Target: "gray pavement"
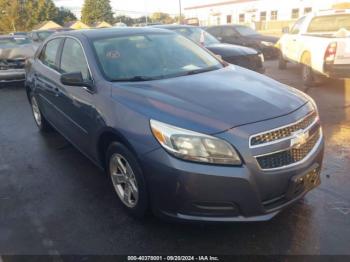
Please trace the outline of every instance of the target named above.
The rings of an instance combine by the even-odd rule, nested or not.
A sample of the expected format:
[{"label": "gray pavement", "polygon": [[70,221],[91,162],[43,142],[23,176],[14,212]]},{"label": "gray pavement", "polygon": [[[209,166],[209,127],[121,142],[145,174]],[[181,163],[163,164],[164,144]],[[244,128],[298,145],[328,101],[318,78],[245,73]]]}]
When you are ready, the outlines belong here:
[{"label": "gray pavement", "polygon": [[[326,151],[321,186],[307,195],[304,199],[280,214],[271,221],[259,223],[221,224],[202,225],[198,224],[172,224],[150,217],[143,221],[135,220],[127,215],[119,203],[106,176],[58,134],[54,132],[44,136],[39,133],[34,123],[23,87],[8,87],[0,88],[0,254],[170,254],[278,254],[350,254],[350,82],[330,81],[323,87],[311,88],[305,91],[315,99],[320,109],[320,113],[326,139]],[[297,66],[289,65],[288,70],[279,71],[275,61],[267,61],[267,75],[304,91]]]}]

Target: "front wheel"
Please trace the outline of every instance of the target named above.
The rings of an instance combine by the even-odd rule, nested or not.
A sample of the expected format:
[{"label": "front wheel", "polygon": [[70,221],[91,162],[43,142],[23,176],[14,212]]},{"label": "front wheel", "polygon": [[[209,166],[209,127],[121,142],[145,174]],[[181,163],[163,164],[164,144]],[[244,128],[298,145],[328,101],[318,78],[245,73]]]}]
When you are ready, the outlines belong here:
[{"label": "front wheel", "polygon": [[144,217],[148,208],[148,197],[146,187],[146,183],[141,169],[136,158],[130,150],[122,144],[114,141],[108,148],[106,156],[107,161],[106,165],[108,174],[110,177],[115,191],[119,199],[125,208],[133,215],[140,218]]},{"label": "front wheel", "polygon": [[301,61],[302,65],[301,69],[302,79],[305,86],[310,87],[316,86],[320,84],[321,84],[321,80],[316,74],[312,68],[311,57],[312,56],[308,53],[305,53],[302,58]]}]

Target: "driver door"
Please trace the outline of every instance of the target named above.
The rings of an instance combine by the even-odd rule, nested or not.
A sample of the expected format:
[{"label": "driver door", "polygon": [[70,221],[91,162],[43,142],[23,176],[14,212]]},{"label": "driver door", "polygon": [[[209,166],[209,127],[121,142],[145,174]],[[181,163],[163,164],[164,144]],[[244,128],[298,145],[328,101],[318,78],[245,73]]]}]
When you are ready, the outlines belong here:
[{"label": "driver door", "polygon": [[[94,105],[95,91],[88,87],[73,86],[63,85],[60,80],[57,86],[59,91],[57,105],[61,114],[65,119],[65,123],[62,127],[64,133],[68,139],[84,152],[89,152],[90,148],[90,143],[93,131],[96,124],[96,111]],[[59,70],[61,74],[70,73],[81,73],[84,81],[91,81],[92,79],[87,60],[82,46],[79,40],[67,37],[63,44],[60,62]]]},{"label": "driver door", "polygon": [[302,17],[296,22],[292,28],[290,33],[287,37],[288,39],[286,42],[286,52],[287,58],[288,58],[294,61],[299,62],[299,48],[300,42],[299,44],[300,30],[302,25],[305,18],[306,17]]}]

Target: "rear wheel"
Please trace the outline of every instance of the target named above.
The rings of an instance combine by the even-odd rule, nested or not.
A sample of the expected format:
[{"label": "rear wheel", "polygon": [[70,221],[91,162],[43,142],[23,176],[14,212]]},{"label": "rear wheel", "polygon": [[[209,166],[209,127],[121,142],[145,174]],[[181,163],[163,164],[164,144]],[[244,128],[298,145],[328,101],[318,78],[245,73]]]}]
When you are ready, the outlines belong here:
[{"label": "rear wheel", "polygon": [[311,57],[312,56],[308,53],[304,53],[306,54],[303,54],[301,61],[302,66],[301,69],[302,78],[304,85],[309,87],[316,86],[320,84],[321,84],[321,80],[316,74],[312,68]]},{"label": "rear wheel", "polygon": [[40,109],[39,104],[36,98],[33,94],[30,94],[30,99],[33,116],[36,124],[41,132],[46,132],[51,130],[52,129],[50,125],[42,114]]},{"label": "rear wheel", "polygon": [[280,51],[278,58],[278,68],[281,70],[283,70],[287,68],[287,62],[283,57],[282,51],[281,53]]},{"label": "rear wheel", "polygon": [[140,218],[144,217],[148,208],[148,197],[146,187],[146,183],[141,169],[136,158],[130,150],[122,144],[114,141],[108,148],[106,156],[107,161],[106,165],[108,174],[110,177],[115,191],[119,199],[125,208],[133,215]]}]

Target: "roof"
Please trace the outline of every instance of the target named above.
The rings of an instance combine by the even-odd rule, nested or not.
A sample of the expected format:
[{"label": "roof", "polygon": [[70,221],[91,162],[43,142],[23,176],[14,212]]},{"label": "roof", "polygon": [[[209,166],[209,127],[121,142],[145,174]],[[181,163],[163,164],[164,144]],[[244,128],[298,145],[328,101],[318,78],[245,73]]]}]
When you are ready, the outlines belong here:
[{"label": "roof", "polygon": [[153,26],[151,27],[159,28],[168,29],[173,30],[171,29],[186,28],[196,28],[197,26],[188,25],[172,24],[168,24],[166,25],[159,25]]},{"label": "roof", "polygon": [[54,26],[49,29],[61,28],[61,26],[53,21],[49,20],[51,21],[45,20],[47,21],[44,21],[40,23],[33,28],[33,30],[39,30],[49,23],[53,25]]},{"label": "roof", "polygon": [[102,21],[98,22],[94,22],[92,25],[92,27],[102,27],[100,26],[105,27],[111,27],[112,25],[105,21]]},{"label": "roof", "polygon": [[231,4],[235,4],[249,2],[260,1],[258,0],[232,0],[230,1],[218,2],[216,3],[200,5],[188,7],[185,7],[184,10],[190,10],[195,9],[206,8],[211,7],[224,5]]},{"label": "roof", "polygon": [[136,35],[140,34],[161,33],[171,33],[170,31],[152,27],[118,27],[120,28],[115,28],[95,29],[83,30],[69,31],[57,34],[63,35],[80,36],[84,36],[91,39],[107,38],[115,36]]},{"label": "roof", "polygon": [[79,29],[77,28],[81,29],[79,28],[86,29],[91,27],[79,20],[75,20],[77,21],[73,21],[65,23],[64,26],[66,28],[72,28]]},{"label": "roof", "polygon": [[69,28],[70,27],[78,21],[69,21],[71,22],[66,22],[64,25],[65,28]]}]

